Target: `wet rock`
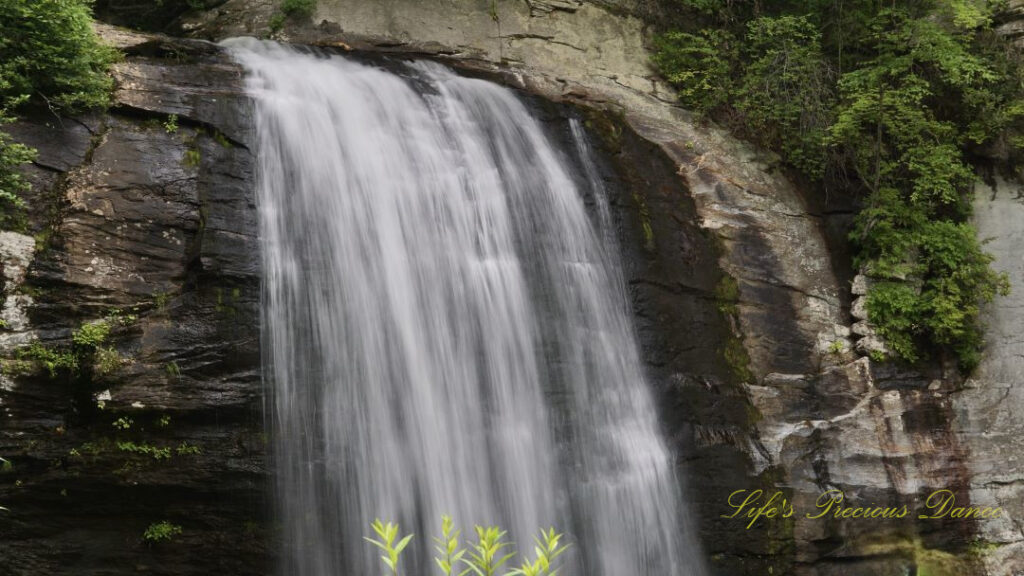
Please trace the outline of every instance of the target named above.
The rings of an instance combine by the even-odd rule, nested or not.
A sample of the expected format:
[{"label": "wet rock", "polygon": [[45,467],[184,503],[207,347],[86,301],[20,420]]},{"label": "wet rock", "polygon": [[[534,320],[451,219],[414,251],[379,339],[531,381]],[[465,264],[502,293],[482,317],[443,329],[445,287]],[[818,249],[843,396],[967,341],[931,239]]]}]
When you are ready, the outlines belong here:
[{"label": "wet rock", "polygon": [[526,0],[531,10],[531,15],[535,16],[549,14],[554,11],[559,10],[570,12],[575,12],[584,3],[579,0]]},{"label": "wet rock", "polygon": [[1016,43],[1018,47],[1024,47],[1024,0],[1009,0],[1005,5],[1003,11],[997,15],[995,30],[999,33],[1012,39]]},{"label": "wet rock", "polygon": [[35,251],[35,243],[32,237],[10,231],[0,231],[0,275],[3,281],[0,285],[5,293],[9,293],[22,284]]},{"label": "wet rock", "polygon": [[[214,47],[132,35],[118,31],[117,43],[140,51],[116,66],[117,103],[108,115],[66,119],[35,113],[12,127],[16,137],[40,150],[36,168],[49,176],[31,200],[30,220],[41,232],[39,239],[0,232],[7,328],[0,331],[0,356],[9,368],[0,387],[0,454],[11,462],[10,473],[0,474],[0,503],[9,509],[0,528],[0,554],[4,575],[137,573],[174,575],[211,573],[264,575],[271,570],[266,545],[269,507],[261,410],[258,259],[252,157],[241,142],[249,121],[238,68]],[[103,353],[114,359],[101,375],[86,358],[78,371],[50,373],[18,358],[17,349],[36,337],[51,350],[69,350],[72,330],[104,319],[112,328]],[[150,524],[166,520],[182,527],[182,535],[156,545],[142,538]],[[178,114],[176,129],[166,127],[168,114]],[[39,222],[39,213],[58,215]]]},{"label": "wet rock", "polygon": [[890,352],[884,340],[879,336],[872,333],[858,340],[855,347],[859,353],[866,356],[877,355],[888,356]]}]

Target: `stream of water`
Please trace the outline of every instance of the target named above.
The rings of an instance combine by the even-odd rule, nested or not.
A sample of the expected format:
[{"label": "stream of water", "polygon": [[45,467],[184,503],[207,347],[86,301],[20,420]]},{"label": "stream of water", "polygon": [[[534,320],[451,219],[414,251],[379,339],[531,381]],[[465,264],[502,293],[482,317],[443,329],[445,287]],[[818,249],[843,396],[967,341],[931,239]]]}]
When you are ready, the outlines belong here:
[{"label": "stream of water", "polygon": [[286,548],[282,573],[291,576],[368,576],[381,573],[377,552],[362,540],[374,518],[393,520],[417,535],[403,561],[407,574],[434,574],[431,537],[439,532],[441,514],[450,514],[468,535],[473,524],[500,525],[527,552],[539,527],[555,526],[574,543],[565,576],[677,576],[705,574],[682,501],[672,455],[663,439],[639,354],[604,193],[579,122],[569,128],[576,149],[560,150],[515,92],[484,80],[461,77],[435,62],[394,62],[387,67],[240,38],[227,43],[248,72],[248,89],[254,101],[264,273],[264,351],[279,512]]}]

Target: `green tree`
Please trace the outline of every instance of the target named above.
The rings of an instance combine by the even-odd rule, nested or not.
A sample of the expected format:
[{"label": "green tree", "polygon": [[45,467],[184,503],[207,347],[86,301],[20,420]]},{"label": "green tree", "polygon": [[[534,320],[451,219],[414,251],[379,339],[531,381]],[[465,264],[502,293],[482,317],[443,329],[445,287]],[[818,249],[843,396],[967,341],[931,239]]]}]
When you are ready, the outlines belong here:
[{"label": "green tree", "polygon": [[[117,52],[99,42],[92,28],[91,3],[87,0],[0,0],[0,125],[10,122],[17,108],[30,101],[44,103],[54,113],[65,113],[109,105],[112,81],[105,71],[117,56]],[[18,172],[18,166],[33,160],[35,152],[29,148],[11,141],[6,134],[0,133],[0,228],[23,227],[23,196],[30,186]]]},{"label": "green tree", "polygon": [[[35,150],[21,144],[11,141],[8,135],[0,130],[0,229],[24,229],[24,220],[23,213],[24,201],[21,196],[29,190],[30,186],[19,171],[20,166],[33,160],[36,155]],[[13,120],[0,111],[0,126]]]},{"label": "green tree", "polygon": [[[653,60],[667,80],[678,87],[683,105],[707,112],[741,134],[777,150],[789,165],[826,189],[838,187],[862,193],[864,203],[851,232],[856,266],[880,279],[868,297],[868,314],[898,356],[912,362],[936,353],[955,355],[966,370],[977,363],[982,334],[978,322],[980,305],[1007,290],[1006,277],[995,273],[969,221],[974,170],[970,160],[973,149],[996,142],[1020,146],[1023,77],[1018,56],[991,29],[995,3],[979,0],[907,0],[899,3],[874,0],[789,0],[747,3],[724,0],[677,0],[704,18],[700,35],[673,30],[658,39]],[[708,41],[742,33],[744,42],[741,50]],[[710,13],[712,8],[728,5],[730,17]]]},{"label": "green tree", "polygon": [[656,38],[653,61],[669,81],[677,87],[680,101],[687,108],[703,112],[708,112],[728,102],[733,91],[731,69],[735,51],[735,39],[730,32],[720,30],[706,29],[697,34],[681,32],[670,32]]},{"label": "green tree", "polygon": [[812,178],[819,179],[824,175],[826,158],[825,139],[827,128],[832,120],[834,81],[831,67],[822,54],[820,31],[805,15],[755,18],[748,25],[744,46],[745,60],[744,72],[734,94],[735,107],[743,114],[746,131],[762,144],[781,151],[789,163]]},{"label": "green tree", "polygon": [[87,0],[0,0],[0,97],[5,107],[12,108],[28,98],[39,98],[57,111],[71,111],[105,106],[109,103],[112,81],[105,70],[116,57],[116,51],[100,43],[92,28],[91,3]]},{"label": "green tree", "polygon": [[908,10],[884,9],[877,13],[868,42],[876,55],[840,78],[841,105],[830,135],[832,144],[844,151],[869,196],[850,236],[858,250],[857,263],[885,281],[872,292],[867,303],[870,317],[898,355],[912,361],[922,356],[922,349],[953,350],[966,370],[976,365],[982,338],[978,324],[979,304],[1008,289],[1006,278],[993,272],[973,230],[965,221],[970,213],[970,188],[975,176],[963,153],[966,144],[988,138],[977,130],[978,124],[992,128],[1006,121],[989,118],[989,112],[1000,105],[997,86],[1000,79],[991,62],[973,50],[973,30],[961,28],[966,23],[980,26],[988,20],[946,14],[951,20],[942,20],[941,13],[915,18]]}]

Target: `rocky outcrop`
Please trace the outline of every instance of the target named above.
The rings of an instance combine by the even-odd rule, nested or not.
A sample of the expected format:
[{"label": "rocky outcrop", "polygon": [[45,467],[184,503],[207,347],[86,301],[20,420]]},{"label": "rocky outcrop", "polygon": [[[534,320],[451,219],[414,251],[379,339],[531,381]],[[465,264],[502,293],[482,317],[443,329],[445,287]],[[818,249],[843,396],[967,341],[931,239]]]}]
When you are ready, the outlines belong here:
[{"label": "rocky outcrop", "polygon": [[1024,1],[1020,0],[1008,0],[1000,14],[996,17],[995,28],[996,32],[1009,38],[1020,48],[1024,47]]},{"label": "rocky outcrop", "polygon": [[[825,200],[787,177],[777,159],[678,109],[672,92],[647,65],[645,1],[321,0],[311,22],[287,21],[281,39],[340,50],[430,57],[533,93],[556,127],[568,112],[543,101],[579,106],[605,159],[601,174],[609,181],[644,358],[659,388],[667,428],[681,452],[711,563],[717,574],[883,575],[912,573],[1016,575],[1021,554],[1020,376],[1017,300],[996,302],[986,363],[967,383],[942,365],[925,374],[871,361],[867,326],[839,246],[851,208],[847,201]],[[0,558],[16,558],[12,573],[99,573],[111,566],[156,574],[266,573],[266,477],[259,403],[258,268],[247,106],[239,91],[240,71],[209,43],[140,37],[106,30],[130,55],[117,69],[117,105],[109,115],[57,120],[42,112],[13,127],[18,138],[39,148],[29,234],[0,234],[3,306],[0,453],[13,464],[0,478],[0,501],[12,522],[0,525]],[[137,318],[115,326],[113,343],[121,359],[117,372],[85,386],[24,370],[13,350],[36,340],[58,350],[79,325],[108,316],[113,307]],[[269,0],[232,0],[179,22],[189,34],[208,39],[265,34],[278,6]],[[999,183],[978,207],[978,224],[1020,293],[1024,285],[1014,253],[1020,202],[1015,187]],[[764,520],[745,530],[745,520],[724,518],[733,490],[777,490],[801,512],[793,518]],[[850,505],[908,506],[907,517],[893,520],[807,519],[822,491],[844,490]],[[990,521],[917,519],[924,498],[935,489],[949,489],[960,504],[1002,505],[1012,516]],[[164,520],[183,526],[183,534],[149,546],[140,539],[148,523]],[[174,449],[171,459],[140,458],[127,444]]]},{"label": "rocky outcrop", "polygon": [[[30,199],[31,235],[0,233],[4,303],[0,347],[4,372],[0,394],[0,453],[7,461],[0,476],[0,556],[4,574],[267,574],[264,539],[267,516],[264,437],[262,431],[258,317],[259,287],[252,158],[245,144],[244,128],[250,125],[238,67],[206,43],[142,37],[105,28],[105,37],[124,48],[128,57],[113,69],[119,90],[110,114],[64,119],[39,110],[8,129],[15,138],[40,150],[29,174],[35,186]],[[98,321],[110,326],[110,335],[101,347],[107,366],[48,372],[24,346],[76,355],[69,336],[82,325]],[[166,521],[181,528],[181,533],[161,542],[144,539],[148,526]]]}]

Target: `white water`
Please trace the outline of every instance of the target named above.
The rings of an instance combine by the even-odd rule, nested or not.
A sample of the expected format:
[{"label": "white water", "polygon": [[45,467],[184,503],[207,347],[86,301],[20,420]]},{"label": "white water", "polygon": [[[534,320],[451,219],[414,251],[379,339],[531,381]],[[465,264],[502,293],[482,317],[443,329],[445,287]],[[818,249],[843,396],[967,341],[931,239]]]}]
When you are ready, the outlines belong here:
[{"label": "white water", "polygon": [[[473,523],[502,525],[526,552],[538,528],[554,525],[575,543],[566,576],[675,576],[703,574],[695,540],[686,527],[671,455],[659,433],[656,413],[643,373],[614,246],[607,242],[608,210],[579,124],[572,126],[578,151],[558,152],[529,111],[511,91],[485,81],[459,77],[439,65],[425,62],[394,65],[396,72],[342,58],[302,54],[275,44],[243,39],[228,42],[249,73],[248,85],[255,102],[265,283],[264,345],[272,388],[272,432],[279,478],[277,495],[287,548],[282,573],[291,576],[369,576],[380,572],[378,554],[361,539],[373,518],[391,519],[418,535],[404,561],[408,574],[434,574],[429,536],[438,533],[441,514],[451,514],[467,535]],[[586,177],[574,179],[569,159],[579,156]],[[589,218],[583,196],[593,194],[599,215]]]}]

